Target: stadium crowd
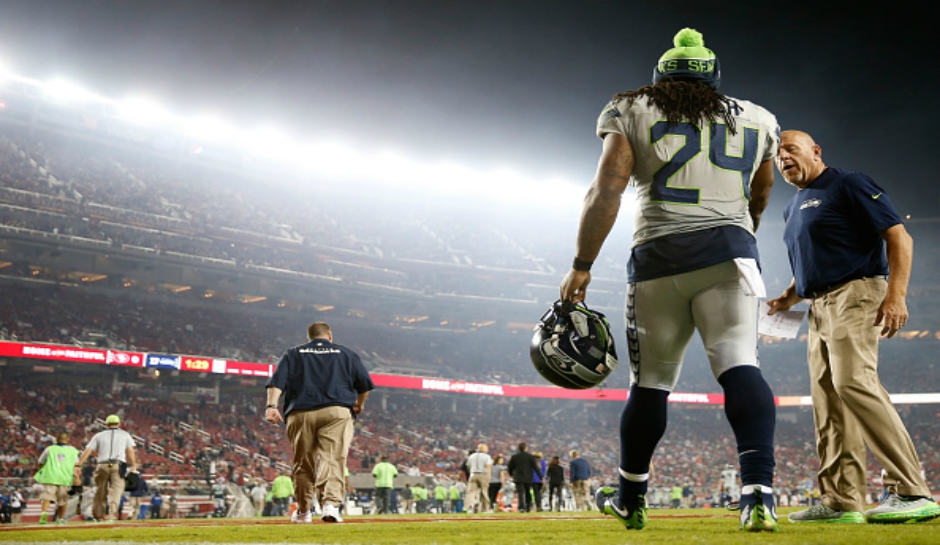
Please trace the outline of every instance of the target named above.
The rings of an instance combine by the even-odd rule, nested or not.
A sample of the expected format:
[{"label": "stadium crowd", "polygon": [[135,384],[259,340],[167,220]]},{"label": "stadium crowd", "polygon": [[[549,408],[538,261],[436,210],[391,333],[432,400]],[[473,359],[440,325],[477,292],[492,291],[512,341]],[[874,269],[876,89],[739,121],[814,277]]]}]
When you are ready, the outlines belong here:
[{"label": "stadium crowd", "polygon": [[[136,383],[98,379],[61,382],[38,379],[26,384],[0,386],[0,420],[4,429],[0,443],[0,479],[27,487],[38,456],[56,432],[68,431],[79,449],[99,429],[101,416],[117,409],[127,429],[135,435],[143,473],[149,479],[158,478],[165,482],[199,475],[207,477],[211,468],[229,482],[249,488],[254,482],[269,482],[288,468],[290,448],[281,428],[266,425],[259,419],[260,386],[251,391],[243,386],[225,386],[218,404],[203,399],[192,403],[177,402],[171,388],[143,387]],[[595,484],[615,482],[619,441],[612,431],[619,423],[620,403],[549,400],[522,400],[440,393],[428,394],[398,390],[382,392],[358,422],[349,462],[350,472],[367,474],[383,455],[404,474],[429,476],[437,482],[460,481],[460,466],[477,443],[486,441],[494,455],[511,456],[517,443],[523,441],[549,457],[559,455],[566,463],[570,449],[579,449],[594,471]],[[720,469],[737,461],[732,435],[718,408],[673,405],[668,432],[653,461],[656,488],[689,487],[697,505],[718,501]],[[777,423],[777,483],[780,493],[811,499],[817,467],[810,412],[793,410]],[[940,431],[937,424],[909,406],[902,409],[932,488],[940,488],[940,455],[932,445]],[[878,494],[880,468],[872,457],[868,470],[872,494]]]}]

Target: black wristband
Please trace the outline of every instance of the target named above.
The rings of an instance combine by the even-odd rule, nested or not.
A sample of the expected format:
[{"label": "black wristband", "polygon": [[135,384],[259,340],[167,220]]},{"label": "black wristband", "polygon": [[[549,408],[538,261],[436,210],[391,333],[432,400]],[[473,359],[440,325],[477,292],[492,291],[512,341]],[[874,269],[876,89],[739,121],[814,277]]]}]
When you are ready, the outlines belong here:
[{"label": "black wristband", "polygon": [[577,271],[585,272],[589,272],[594,262],[583,261],[576,256],[573,261],[572,268]]},{"label": "black wristband", "polygon": [[265,407],[268,408],[277,408],[277,405],[271,404],[269,404]]}]

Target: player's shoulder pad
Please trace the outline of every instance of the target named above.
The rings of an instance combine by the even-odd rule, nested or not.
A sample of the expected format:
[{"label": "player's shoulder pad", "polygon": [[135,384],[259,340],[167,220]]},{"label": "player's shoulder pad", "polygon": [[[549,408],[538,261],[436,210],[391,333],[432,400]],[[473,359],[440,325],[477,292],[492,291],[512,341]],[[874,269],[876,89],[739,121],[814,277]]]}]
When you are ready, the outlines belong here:
[{"label": "player's shoulder pad", "polygon": [[599,124],[603,124],[604,122],[608,121],[613,118],[622,117],[622,113],[618,105],[620,101],[617,102],[611,101],[606,104],[601,113],[599,117]]},{"label": "player's shoulder pad", "polygon": [[725,98],[731,106],[739,111],[733,113],[737,116],[742,116],[748,119],[756,121],[761,121],[772,127],[777,126],[776,116],[767,109],[755,103],[745,99],[741,99],[729,96],[725,96]]}]

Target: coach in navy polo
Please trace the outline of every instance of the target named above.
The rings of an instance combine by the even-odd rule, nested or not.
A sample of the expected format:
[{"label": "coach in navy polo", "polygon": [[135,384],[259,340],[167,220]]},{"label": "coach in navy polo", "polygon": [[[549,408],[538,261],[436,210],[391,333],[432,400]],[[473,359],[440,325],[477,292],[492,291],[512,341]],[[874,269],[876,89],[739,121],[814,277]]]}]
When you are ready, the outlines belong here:
[{"label": "coach in navy polo", "polygon": [[[264,419],[274,424],[287,420],[287,437],[291,440],[294,453],[292,475],[297,501],[297,509],[290,521],[297,523],[308,523],[312,521],[311,508],[313,496],[317,494],[322,510],[322,519],[326,522],[343,522],[338,511],[345,496],[345,470],[348,451],[352,439],[354,418],[362,411],[365,402],[374,385],[358,355],[348,348],[334,344],[331,329],[326,323],[318,322],[308,326],[308,343],[291,348],[283,355],[267,385],[267,402]],[[278,403],[283,393],[283,418],[278,409]],[[317,467],[318,459],[322,467]]]},{"label": "coach in navy polo", "polygon": [[[893,337],[908,320],[906,296],[913,257],[913,242],[884,190],[863,173],[827,167],[823,161],[821,148],[805,131],[783,131],[775,163],[785,180],[799,189],[786,207],[784,237],[795,279],[779,298],[768,301],[769,314],[786,310],[805,298],[811,299],[809,314],[808,358],[820,469],[818,475],[822,501],[817,505],[788,515],[792,523],[893,523],[928,520],[940,516],[940,506],[932,499],[912,440],[877,375],[879,336]],[[884,468],[883,484],[886,489],[879,506],[864,512],[867,493],[866,444]]]}]

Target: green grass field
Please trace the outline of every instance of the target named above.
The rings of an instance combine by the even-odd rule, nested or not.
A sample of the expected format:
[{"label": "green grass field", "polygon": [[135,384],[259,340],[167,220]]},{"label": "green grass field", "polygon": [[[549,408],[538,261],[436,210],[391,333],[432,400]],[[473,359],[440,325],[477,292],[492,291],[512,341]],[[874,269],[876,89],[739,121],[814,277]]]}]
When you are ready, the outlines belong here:
[{"label": "green grass field", "polygon": [[501,514],[475,517],[430,515],[347,517],[345,524],[291,525],[284,519],[228,519],[221,521],[199,519],[149,522],[123,522],[111,525],[73,523],[66,526],[34,525],[11,528],[8,524],[0,530],[0,543],[166,543],[171,544],[232,543],[399,544],[510,544],[570,544],[603,545],[634,543],[673,544],[682,543],[865,544],[940,544],[940,519],[924,523],[896,525],[796,525],[783,520],[790,509],[782,511],[780,532],[775,534],[748,534],[738,530],[736,513],[720,510],[689,509],[685,510],[653,511],[648,527],[641,531],[626,531],[612,518],[593,513],[571,515],[551,514]]}]

